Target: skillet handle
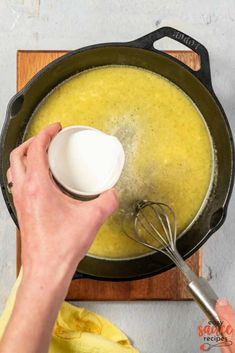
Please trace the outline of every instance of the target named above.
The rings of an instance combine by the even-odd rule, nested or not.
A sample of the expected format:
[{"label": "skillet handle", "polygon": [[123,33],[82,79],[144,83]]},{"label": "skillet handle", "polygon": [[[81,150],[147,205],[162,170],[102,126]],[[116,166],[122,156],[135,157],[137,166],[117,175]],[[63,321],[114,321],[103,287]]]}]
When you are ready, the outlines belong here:
[{"label": "skillet handle", "polygon": [[[154,43],[164,37],[168,37],[174,40],[183,44],[193,51],[199,55],[200,59],[200,69],[197,71],[192,70],[191,68],[187,67],[209,90],[213,90],[212,88],[210,68],[209,59],[209,55],[207,49],[200,43],[188,35],[171,27],[162,27],[144,36],[139,38],[132,43],[136,46],[145,49],[149,49],[153,51],[162,52],[154,48]],[[181,64],[183,64],[179,60],[175,59]]]}]

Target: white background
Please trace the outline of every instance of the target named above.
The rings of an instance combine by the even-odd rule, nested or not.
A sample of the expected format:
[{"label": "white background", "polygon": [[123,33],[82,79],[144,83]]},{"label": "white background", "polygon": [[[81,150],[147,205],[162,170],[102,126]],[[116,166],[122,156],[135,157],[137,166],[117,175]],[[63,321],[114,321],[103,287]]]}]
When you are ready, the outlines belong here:
[{"label": "white background", "polygon": [[[15,92],[16,72],[16,49],[74,49],[91,44],[112,41],[129,41],[165,25],[170,25],[194,37],[208,48],[210,55],[213,86],[223,106],[234,132],[235,128],[234,106],[235,76],[235,0],[229,0],[177,0],[173,1],[147,0],[143,1],[131,0],[66,0],[0,0],[0,119],[3,124],[7,102]],[[199,352],[199,342],[197,336],[197,326],[203,316],[194,303],[190,302],[154,302],[100,302],[81,303],[81,305],[105,315],[126,332],[142,353],[154,353],[158,352],[171,353]],[[203,247],[204,275],[209,278],[212,285],[219,295],[228,298],[235,304],[235,285],[234,281],[235,265],[235,235],[234,231],[235,221],[234,217],[235,205],[233,196],[230,205],[226,223]],[[0,203],[0,311],[3,310],[9,291],[15,279],[15,227],[8,213],[1,196]],[[174,49],[181,48],[179,44],[169,41],[161,44],[164,49]]]}]

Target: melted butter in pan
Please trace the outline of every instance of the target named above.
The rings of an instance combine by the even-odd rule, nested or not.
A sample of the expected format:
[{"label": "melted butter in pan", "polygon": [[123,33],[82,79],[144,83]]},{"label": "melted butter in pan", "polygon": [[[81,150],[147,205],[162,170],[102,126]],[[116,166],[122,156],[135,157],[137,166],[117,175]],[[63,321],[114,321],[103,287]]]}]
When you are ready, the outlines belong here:
[{"label": "melted butter in pan", "polygon": [[123,217],[123,213],[130,209],[134,201],[141,199],[155,200],[166,203],[174,209],[177,217],[178,233],[182,232],[193,221],[207,196],[213,170],[213,153],[211,139],[203,118],[193,102],[176,86],[162,77],[149,71],[129,66],[105,66],[100,68],[90,70],[73,77],[57,87],[42,103],[32,116],[27,130],[26,139],[34,135],[42,128],[53,122],[61,121],[63,127],[71,125],[88,125],[117,136],[123,144],[126,156],[126,161],[122,176],[117,185],[121,207],[99,230],[97,237],[90,250],[90,254],[95,256],[117,258],[135,257],[149,250],[130,240],[123,234],[121,225]]}]

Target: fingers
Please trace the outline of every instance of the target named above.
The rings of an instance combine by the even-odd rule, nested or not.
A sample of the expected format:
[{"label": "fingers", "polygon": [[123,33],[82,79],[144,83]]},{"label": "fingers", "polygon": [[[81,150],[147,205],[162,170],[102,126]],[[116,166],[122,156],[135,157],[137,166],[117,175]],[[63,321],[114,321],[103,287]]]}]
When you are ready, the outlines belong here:
[{"label": "fingers", "polygon": [[27,160],[27,174],[32,175],[36,174],[40,177],[42,176],[49,175],[49,171],[47,151],[49,145],[52,139],[61,129],[61,123],[56,123],[47,127],[40,131],[31,145],[28,151]]},{"label": "fingers", "polygon": [[26,166],[25,161],[28,150],[30,145],[33,141],[34,138],[31,138],[12,151],[10,155],[10,167],[7,172],[7,177],[8,183],[13,183],[13,187],[12,185],[11,190],[15,201],[16,194],[20,194],[21,190],[21,186],[23,182],[25,176],[26,170]]},{"label": "fingers", "polygon": [[119,202],[116,190],[113,188],[101,194],[97,199],[88,202],[90,203],[90,204],[98,210],[98,214],[99,220],[103,223],[119,206]]},{"label": "fingers", "polygon": [[28,149],[34,138],[31,138],[12,151],[10,155],[10,163],[11,175],[11,179],[10,181],[14,182],[14,180],[17,180],[20,184],[20,182],[24,176],[26,171],[25,162],[25,157],[27,154]]},{"label": "fingers", "polygon": [[235,353],[235,312],[232,307],[230,303],[225,299],[219,299],[216,304],[215,308],[218,315],[220,319],[223,323],[221,329],[221,333],[229,340],[233,342],[231,346],[232,347],[223,347],[222,353],[232,352]]},{"label": "fingers", "polygon": [[7,171],[7,175],[6,173],[7,177],[7,179],[8,183],[12,182],[13,178],[12,177],[11,169],[10,167]]},{"label": "fingers", "polygon": [[12,190],[13,196],[20,193],[20,189],[21,185],[24,180],[26,173],[42,174],[46,170],[48,173],[47,149],[49,144],[51,140],[57,133],[61,128],[61,126],[58,122],[44,129],[35,137],[30,138],[18,147],[13,150],[10,155],[10,167],[7,173],[7,177],[8,183],[12,181],[13,185]]}]

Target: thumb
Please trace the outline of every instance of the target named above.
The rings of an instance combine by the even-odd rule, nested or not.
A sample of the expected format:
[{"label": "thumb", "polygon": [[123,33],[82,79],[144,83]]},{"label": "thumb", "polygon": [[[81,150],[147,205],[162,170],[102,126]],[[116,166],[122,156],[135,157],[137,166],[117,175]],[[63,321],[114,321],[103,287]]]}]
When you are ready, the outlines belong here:
[{"label": "thumb", "polygon": [[215,308],[218,315],[221,321],[222,321],[221,332],[228,340],[232,341],[231,351],[235,353],[235,312],[232,307],[230,303],[225,299],[224,298],[220,298],[217,302]]},{"label": "thumb", "polygon": [[117,193],[115,188],[111,188],[113,189],[108,190],[103,193],[97,198],[94,200],[90,201],[93,205],[93,207],[95,207],[99,210],[100,210],[101,217],[103,222],[119,207],[119,202]]},{"label": "thumb", "polygon": [[[217,301],[215,309],[217,313],[220,318],[223,318],[229,320],[234,324],[235,324],[235,312],[232,307],[230,303],[229,303],[227,299],[221,298]],[[235,327],[234,328],[235,330]]]}]

